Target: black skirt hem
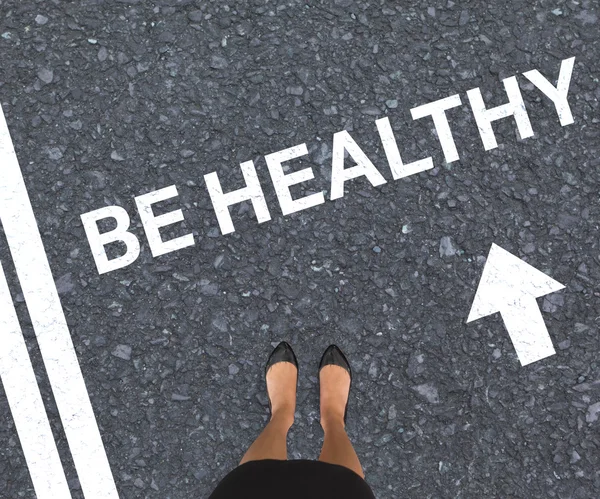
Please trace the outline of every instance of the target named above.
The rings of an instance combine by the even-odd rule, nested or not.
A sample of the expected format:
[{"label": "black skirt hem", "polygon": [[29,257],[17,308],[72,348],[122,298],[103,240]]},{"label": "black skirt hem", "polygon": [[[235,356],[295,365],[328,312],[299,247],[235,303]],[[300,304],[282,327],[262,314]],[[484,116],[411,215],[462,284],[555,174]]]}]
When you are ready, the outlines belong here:
[{"label": "black skirt hem", "polygon": [[221,480],[208,499],[232,499],[254,497],[263,499],[376,499],[369,485],[361,476],[351,469],[341,465],[305,459],[290,460],[265,459],[261,460],[248,461],[236,467]]}]

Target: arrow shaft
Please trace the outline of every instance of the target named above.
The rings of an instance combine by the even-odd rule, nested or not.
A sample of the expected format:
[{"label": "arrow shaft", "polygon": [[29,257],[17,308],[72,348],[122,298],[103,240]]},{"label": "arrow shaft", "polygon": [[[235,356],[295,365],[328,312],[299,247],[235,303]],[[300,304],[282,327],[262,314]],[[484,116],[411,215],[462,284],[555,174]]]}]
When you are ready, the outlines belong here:
[{"label": "arrow shaft", "polygon": [[556,353],[542,316],[537,302],[533,296],[525,296],[511,303],[503,305],[500,311],[502,317],[516,351],[518,358],[523,366],[555,354]]}]

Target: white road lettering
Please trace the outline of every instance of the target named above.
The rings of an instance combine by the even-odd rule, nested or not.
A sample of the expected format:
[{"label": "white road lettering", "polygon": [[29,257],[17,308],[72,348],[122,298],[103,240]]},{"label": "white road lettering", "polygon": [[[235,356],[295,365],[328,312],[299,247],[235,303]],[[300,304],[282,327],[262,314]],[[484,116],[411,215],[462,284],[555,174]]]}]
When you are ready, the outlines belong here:
[{"label": "white road lettering", "polygon": [[[81,215],[99,273],[103,273],[121,268],[133,262],[139,254],[139,241],[129,230],[129,218],[122,208],[112,206]],[[239,165],[247,186],[224,194],[216,171],[203,176],[221,232],[224,236],[235,231],[229,207],[243,201],[251,200],[258,223],[269,221],[271,217],[253,161],[247,161]],[[492,126],[493,121],[513,116],[521,139],[534,135],[516,77],[502,79],[509,103],[487,109],[479,88],[467,90],[467,95],[485,150],[495,149],[498,145]],[[330,199],[335,200],[344,196],[345,182],[365,175],[373,187],[388,182],[346,130],[333,133]],[[320,191],[295,200],[290,194],[290,186],[313,179],[314,175],[311,167],[284,175],[282,163],[308,154],[307,145],[304,143],[264,156],[282,213],[286,215],[321,204],[326,200]],[[153,217],[148,202],[157,200],[167,192],[173,198],[176,194],[175,185],[136,198],[152,252],[155,256],[193,245],[193,236],[189,234],[165,243],[160,240],[157,227],[183,220],[183,215],[180,210],[158,217]],[[445,111],[461,106],[461,97],[456,94],[410,109],[413,119],[431,116],[447,163],[459,160],[459,155]],[[432,156],[404,164],[388,116],[375,121],[392,177],[395,181],[434,168]],[[536,70],[522,73],[554,103],[562,126],[574,123],[567,99],[567,95],[575,58],[571,57],[562,61],[556,88]],[[119,240],[127,244],[127,253],[108,262],[102,245]],[[95,222],[109,215],[118,221],[117,229],[105,234],[99,234]],[[356,164],[348,168],[343,167],[347,154]]]},{"label": "white road lettering", "polygon": [[[108,206],[80,215],[82,221],[96,266],[99,274],[103,274],[126,266],[135,261],[139,255],[140,251],[140,246],[138,238],[132,233],[128,231],[130,224],[130,219],[126,210],[118,206]],[[106,244],[118,241],[123,242],[126,246],[126,252],[121,256],[108,260],[105,249]],[[97,222],[107,218],[113,218],[117,223],[116,229],[102,233],[99,232]]]},{"label": "white road lettering", "polygon": [[176,185],[172,185],[134,198],[135,200],[151,251],[154,257],[166,254],[195,244],[192,234],[188,234],[163,242],[159,230],[159,228],[184,220],[184,218],[181,208],[155,217],[152,210],[152,204],[178,196]]},{"label": "white road lettering", "polygon": [[314,175],[312,169],[308,168],[288,174],[284,174],[281,163],[309,154],[305,143],[265,156],[265,158],[283,215],[287,215],[302,210],[324,203],[325,200],[322,192],[315,193],[296,200],[292,199],[289,187],[298,183],[313,179]]},{"label": "white road lettering", "polygon": [[[346,181],[365,175],[373,186],[377,186],[386,183],[385,179],[366,155],[346,130],[334,133],[333,140],[332,162],[331,183],[331,200],[337,199],[344,196],[344,185]],[[344,164],[345,154],[346,150],[352,158],[356,162],[355,166],[345,169]]]},{"label": "white road lettering", "polygon": [[239,203],[246,200],[251,200],[258,222],[262,223],[271,219],[270,215],[260,183],[254,165],[253,161],[248,161],[241,164],[242,173],[246,183],[246,187],[227,193],[223,193],[218,177],[217,173],[213,172],[204,176],[207,187],[222,234],[227,234],[235,231],[229,210],[229,206]]}]

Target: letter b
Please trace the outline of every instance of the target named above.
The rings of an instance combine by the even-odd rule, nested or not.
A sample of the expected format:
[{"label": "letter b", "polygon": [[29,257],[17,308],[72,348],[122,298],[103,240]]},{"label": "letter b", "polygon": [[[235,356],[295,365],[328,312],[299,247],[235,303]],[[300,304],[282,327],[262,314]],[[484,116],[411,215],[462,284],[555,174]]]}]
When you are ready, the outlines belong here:
[{"label": "letter b", "polygon": [[[81,215],[81,218],[99,274],[106,273],[126,266],[135,261],[139,255],[140,251],[140,246],[139,241],[136,236],[128,231],[130,224],[130,219],[126,210],[118,206],[107,206]],[[121,241],[125,244],[127,249],[125,254],[109,261],[104,248],[108,243]],[[117,222],[117,227],[111,231],[100,234],[98,230],[97,220],[113,217]]]}]

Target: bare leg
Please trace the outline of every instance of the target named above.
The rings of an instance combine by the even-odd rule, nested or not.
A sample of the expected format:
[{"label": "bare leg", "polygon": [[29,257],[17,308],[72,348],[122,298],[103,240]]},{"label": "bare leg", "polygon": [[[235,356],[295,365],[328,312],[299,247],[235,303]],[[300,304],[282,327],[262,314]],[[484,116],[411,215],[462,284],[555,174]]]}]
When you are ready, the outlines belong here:
[{"label": "bare leg", "polygon": [[352,470],[364,478],[364,473],[357,455],[347,435],[343,418],[350,385],[350,377],[346,370],[339,366],[329,365],[321,369],[320,380],[321,425],[324,431],[324,443],[318,460],[344,466]]},{"label": "bare leg", "polygon": [[265,428],[253,443],[242,458],[240,464],[253,460],[270,459],[287,460],[287,434],[294,421],[296,398],[297,368],[290,362],[278,362],[269,369],[266,379],[267,388],[272,404],[272,414],[271,419]]}]

